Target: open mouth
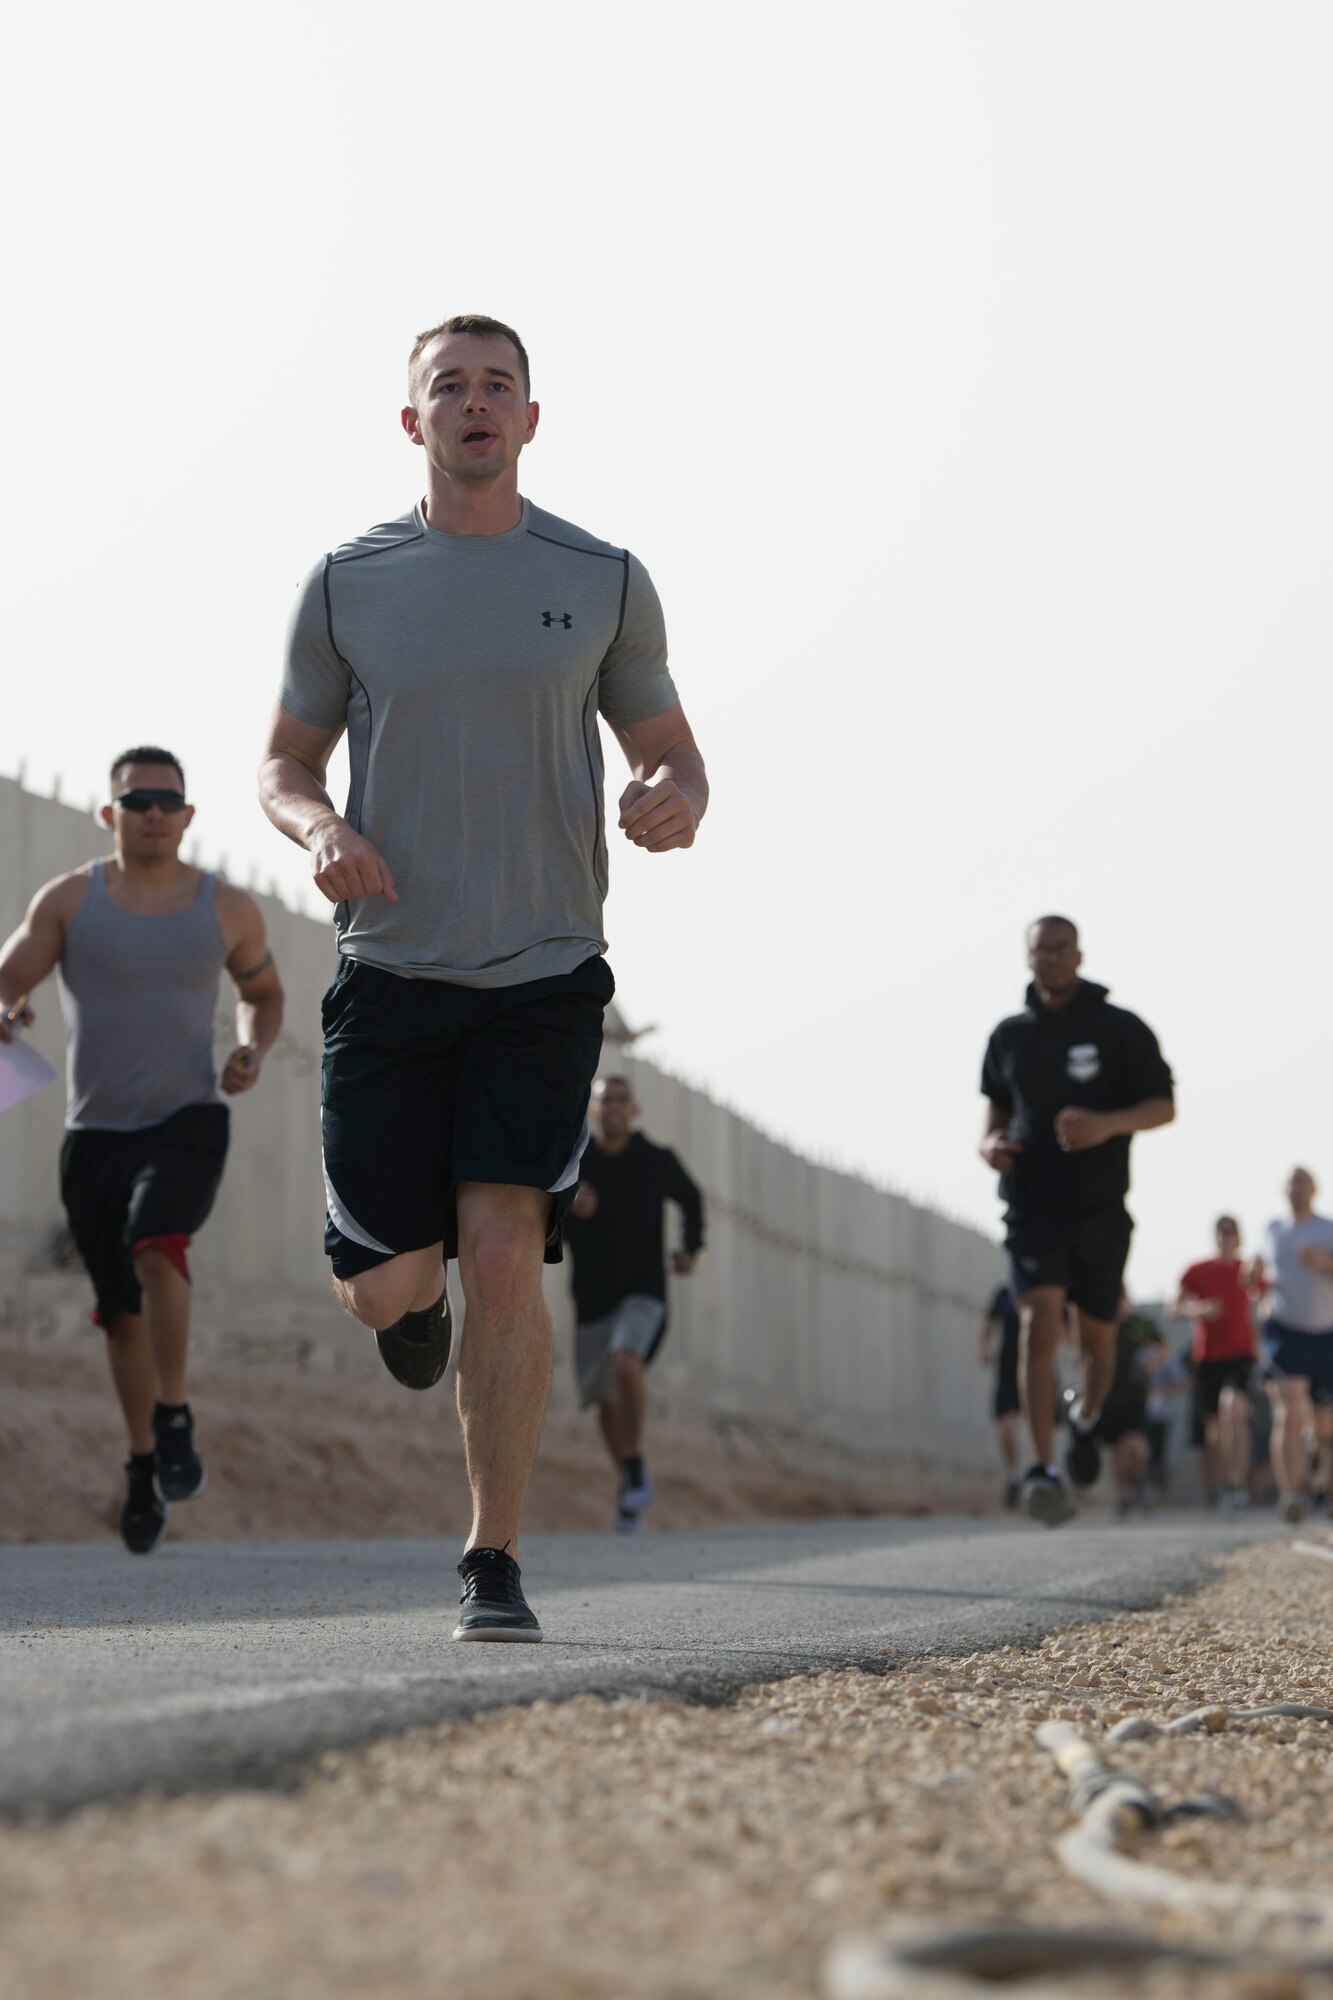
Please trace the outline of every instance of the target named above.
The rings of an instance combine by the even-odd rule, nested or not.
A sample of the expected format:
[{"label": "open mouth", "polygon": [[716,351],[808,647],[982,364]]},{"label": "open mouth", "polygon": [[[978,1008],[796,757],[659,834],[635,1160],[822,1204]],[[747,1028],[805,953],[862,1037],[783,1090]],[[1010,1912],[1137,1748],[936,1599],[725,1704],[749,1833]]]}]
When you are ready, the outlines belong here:
[{"label": "open mouth", "polygon": [[474,427],[464,433],[462,441],[467,444],[490,443],[496,435],[492,430],[480,427]]}]

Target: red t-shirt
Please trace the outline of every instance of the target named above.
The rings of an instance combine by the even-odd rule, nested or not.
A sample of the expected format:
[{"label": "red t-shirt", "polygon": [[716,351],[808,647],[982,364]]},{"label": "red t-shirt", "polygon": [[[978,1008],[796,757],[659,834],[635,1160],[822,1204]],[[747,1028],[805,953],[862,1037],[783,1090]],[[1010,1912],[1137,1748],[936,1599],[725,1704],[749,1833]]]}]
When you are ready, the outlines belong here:
[{"label": "red t-shirt", "polygon": [[1219,1300],[1223,1309],[1219,1317],[1193,1321],[1193,1359],[1219,1361],[1255,1356],[1257,1349],[1250,1288],[1243,1282],[1241,1261],[1216,1258],[1193,1264],[1181,1279],[1181,1289],[1201,1300]]}]

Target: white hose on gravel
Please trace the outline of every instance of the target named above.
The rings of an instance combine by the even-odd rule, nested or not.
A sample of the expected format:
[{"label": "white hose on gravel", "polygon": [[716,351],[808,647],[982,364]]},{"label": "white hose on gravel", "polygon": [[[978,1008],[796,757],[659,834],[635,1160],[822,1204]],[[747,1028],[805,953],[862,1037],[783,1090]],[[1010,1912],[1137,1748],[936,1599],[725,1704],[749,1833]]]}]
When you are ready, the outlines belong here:
[{"label": "white hose on gravel", "polygon": [[[1082,1810],[1077,1824],[1057,1841],[1057,1853],[1068,1871],[1104,1895],[1119,1896],[1174,1909],[1238,1909],[1297,1921],[1333,1940],[1333,1898],[1310,1893],[1267,1888],[1251,1883],[1226,1884],[1193,1880],[1131,1857],[1125,1850],[1134,1835],[1167,1817],[1153,1795],[1135,1781],[1124,1778],[1103,1763],[1094,1744],[1071,1724],[1051,1721],[1038,1727],[1037,1740],[1053,1757],[1069,1783],[1071,1804]],[[1310,1715],[1330,1720],[1333,1711],[1276,1703],[1265,1710],[1240,1711],[1244,1714]]]},{"label": "white hose on gravel", "polygon": [[[1107,1767],[1093,1742],[1069,1723],[1047,1722],[1036,1733],[1066,1778],[1078,1822],[1056,1842],[1065,1869],[1100,1893],[1178,1910],[1243,1909],[1306,1926],[1305,1952],[1205,1951],[1126,1931],[1081,1931],[1042,1926],[936,1931],[914,1926],[891,1940],[852,1936],[833,1942],[821,1967],[824,2000],[981,2000],[1002,1984],[1007,2000],[1049,2000],[1051,1976],[1119,1966],[1127,1970],[1165,1962],[1256,1973],[1333,1973],[1333,1898],[1310,1893],[1192,1880],[1136,1858],[1124,1851],[1138,1834],[1172,1817],[1145,1786]],[[1282,1717],[1333,1722],[1333,1708],[1279,1701],[1251,1708],[1203,1707],[1163,1724],[1144,1716],[1126,1717],[1108,1733],[1113,1743],[1200,1732],[1219,1734],[1230,1722]],[[1209,1793],[1175,1809],[1224,1817],[1235,1811],[1231,1802]],[[1293,1551],[1333,1561],[1333,1544],[1294,1541]]]}]

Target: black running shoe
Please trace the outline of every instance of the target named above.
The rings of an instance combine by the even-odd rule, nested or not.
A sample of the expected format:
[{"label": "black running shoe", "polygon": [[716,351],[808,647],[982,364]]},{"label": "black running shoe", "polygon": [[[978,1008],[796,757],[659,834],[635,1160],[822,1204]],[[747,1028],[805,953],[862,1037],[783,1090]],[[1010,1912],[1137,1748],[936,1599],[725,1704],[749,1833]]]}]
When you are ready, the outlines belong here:
[{"label": "black running shoe", "polygon": [[162,1540],[168,1524],[168,1508],[156,1487],[153,1453],[132,1456],[126,1463],[126,1495],[120,1519],[121,1537],[127,1549],[137,1555],[145,1555],[154,1551]]},{"label": "black running shoe", "polygon": [[435,1305],[421,1311],[407,1313],[390,1328],[376,1331],[375,1338],[382,1359],[390,1374],[403,1385],[415,1390],[425,1390],[434,1386],[445,1372],[451,1351],[452,1319],[446,1287]]},{"label": "black running shoe", "polygon": [[194,1497],[204,1490],[207,1480],[206,1469],[195,1448],[192,1416],[188,1404],[170,1408],[159,1403],[155,1407],[153,1423],[157,1446],[156,1471],[158,1490],[165,1501],[182,1501]]},{"label": "black running shoe", "polygon": [[1064,1461],[1066,1472],[1072,1484],[1081,1488],[1089,1488],[1096,1482],[1101,1468],[1101,1447],[1096,1435],[1096,1427],[1086,1430],[1079,1427],[1071,1417]]},{"label": "black running shoe", "polygon": [[537,1620],[523,1597],[518,1564],[502,1550],[478,1547],[467,1551],[457,1569],[462,1582],[459,1620],[452,1637],[464,1641],[539,1642],[544,1638]]},{"label": "black running shoe", "polygon": [[1022,1509],[1031,1518],[1051,1528],[1058,1527],[1075,1516],[1077,1509],[1059,1476],[1042,1465],[1034,1465],[1024,1478],[1021,1491]]}]

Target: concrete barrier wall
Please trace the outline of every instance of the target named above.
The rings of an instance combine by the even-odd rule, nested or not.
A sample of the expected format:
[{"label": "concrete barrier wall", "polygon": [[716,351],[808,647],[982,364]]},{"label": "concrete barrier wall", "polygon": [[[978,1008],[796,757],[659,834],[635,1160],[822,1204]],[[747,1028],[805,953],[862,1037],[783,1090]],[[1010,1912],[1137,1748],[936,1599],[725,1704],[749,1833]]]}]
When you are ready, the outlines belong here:
[{"label": "concrete barrier wall", "polygon": [[[975,1362],[980,1310],[1001,1273],[998,1248],[979,1233],[895,1194],[808,1160],[649,1062],[608,1047],[603,1067],[628,1073],[641,1100],[647,1134],[675,1147],[706,1193],[709,1247],[697,1273],[673,1286],[670,1332],[659,1362],[660,1377],[713,1410],[790,1424],[857,1449],[919,1462],[934,1457],[959,1468],[990,1460],[986,1387]],[[194,1253],[197,1282],[235,1355],[246,1353],[245,1329],[298,1328],[311,1364],[341,1370],[369,1365],[364,1344],[330,1304],[320,1231],[324,1206],[318,1135],[319,1001],[336,965],[332,928],[260,895],[288,998],[286,1028],[256,1091],[232,1105],[232,1153],[217,1208]],[[0,1118],[0,1315],[13,1327],[31,1307],[47,1248],[61,1227],[56,1168],[63,1127],[63,1098],[54,1085]],[[0,778],[0,934],[9,935],[36,885],[106,849],[106,835],[88,815]],[[55,981],[38,990],[32,1042],[63,1072],[63,1039]],[[563,1273],[547,1273],[558,1337],[557,1402],[568,1402],[569,1313]],[[231,990],[225,980],[219,1010],[219,1050],[231,1041]]]}]

